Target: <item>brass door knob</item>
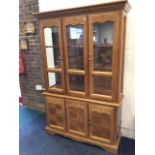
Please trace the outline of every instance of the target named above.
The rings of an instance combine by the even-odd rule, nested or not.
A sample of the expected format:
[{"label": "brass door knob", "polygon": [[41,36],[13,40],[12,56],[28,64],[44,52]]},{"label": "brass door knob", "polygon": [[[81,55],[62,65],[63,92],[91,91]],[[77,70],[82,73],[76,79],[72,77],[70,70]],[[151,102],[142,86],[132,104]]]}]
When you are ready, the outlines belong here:
[{"label": "brass door knob", "polygon": [[90,120],[89,119],[88,123],[89,128],[91,126],[93,122]]},{"label": "brass door knob", "polygon": [[63,115],[65,114],[61,115],[61,119],[62,118],[66,117]]},{"label": "brass door knob", "polygon": [[56,115],[57,119],[61,119],[59,120],[64,121],[65,115],[64,117],[64,113],[63,115]]}]

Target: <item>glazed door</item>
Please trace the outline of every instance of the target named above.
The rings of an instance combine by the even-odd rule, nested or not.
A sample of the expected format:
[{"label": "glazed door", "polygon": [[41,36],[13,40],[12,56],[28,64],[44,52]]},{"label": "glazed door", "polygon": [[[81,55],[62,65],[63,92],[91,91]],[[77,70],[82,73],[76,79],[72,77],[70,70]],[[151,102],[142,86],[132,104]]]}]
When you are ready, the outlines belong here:
[{"label": "glazed door", "polygon": [[112,107],[108,107],[101,105],[90,104],[89,107],[89,123],[88,121],[89,127],[89,134],[90,138],[99,141],[109,142],[113,142],[113,138],[114,124],[114,108]]},{"label": "glazed door", "polygon": [[82,97],[87,95],[88,89],[87,71],[87,46],[87,34],[86,23],[87,25],[86,16],[84,15],[80,16],[77,16],[67,17],[63,19],[63,31],[64,31],[63,35],[65,51],[65,57],[66,63],[65,61],[66,67],[66,75],[67,79],[66,83],[67,89],[67,93],[70,95],[78,96]]},{"label": "glazed door", "polygon": [[89,69],[90,89],[90,96],[93,98],[97,98],[102,99],[111,100],[116,98],[117,77],[117,73],[118,45],[118,37],[119,31],[118,14],[116,13],[102,13],[100,14],[93,14],[89,16],[89,60]]},{"label": "glazed door", "polygon": [[67,100],[66,106],[67,108],[67,128],[68,132],[75,134],[77,134],[83,136],[87,136],[88,134],[88,128],[87,124],[88,120],[88,114],[87,110],[88,112],[87,104],[85,102],[72,100]]},{"label": "glazed door", "polygon": [[41,29],[41,35],[42,43],[43,58],[45,74],[45,80],[46,88],[48,91],[64,93],[64,66],[63,55],[62,44],[61,37],[62,39],[61,30],[61,20],[59,19],[49,19],[51,20],[46,20],[42,21],[40,25]]},{"label": "glazed door", "polygon": [[64,99],[55,98],[51,97],[53,98],[46,98],[46,105],[47,119],[47,123],[49,127],[60,130],[65,130],[65,106]]}]

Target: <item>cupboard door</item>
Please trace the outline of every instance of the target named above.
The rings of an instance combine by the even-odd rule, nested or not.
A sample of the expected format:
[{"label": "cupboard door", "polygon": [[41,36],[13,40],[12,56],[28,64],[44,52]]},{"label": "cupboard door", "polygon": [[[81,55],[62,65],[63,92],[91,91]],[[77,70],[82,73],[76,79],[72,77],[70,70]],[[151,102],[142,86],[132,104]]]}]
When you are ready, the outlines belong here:
[{"label": "cupboard door", "polygon": [[45,74],[46,88],[47,89],[50,91],[54,92],[58,92],[63,93],[64,91],[64,63],[62,46],[61,33],[61,20],[59,19],[51,19],[49,20],[43,20],[41,23],[41,35],[42,43],[43,58]]},{"label": "cupboard door", "polygon": [[84,102],[72,100],[67,100],[66,106],[67,108],[67,128],[68,132],[75,134],[77,134],[83,136],[87,136],[88,134],[88,128],[87,124],[88,120],[87,104]]},{"label": "cupboard door", "polygon": [[66,68],[66,72],[67,82],[66,80],[67,86],[67,91],[69,95],[80,96],[86,96],[88,91],[87,76],[86,76],[88,71],[87,64],[88,63],[87,60],[88,55],[87,48],[87,31],[86,27],[87,23],[85,14],[80,16],[76,16],[66,17],[63,19],[63,32],[64,42],[65,52]]},{"label": "cupboard door", "polygon": [[100,14],[95,14],[89,15],[89,35],[90,33],[89,40],[89,69],[90,89],[90,96],[94,98],[104,99],[111,100],[116,98],[115,93],[116,95],[117,89],[116,91],[117,85],[117,75],[118,47],[119,25],[119,17],[118,13],[98,13]]},{"label": "cupboard door", "polygon": [[109,107],[101,105],[90,104],[89,107],[89,123],[88,121],[89,127],[89,134],[90,138],[95,140],[109,142],[113,142],[113,138],[114,124],[114,109],[113,107]]},{"label": "cupboard door", "polygon": [[52,128],[60,130],[65,130],[65,106],[64,99],[55,98],[51,97],[53,98],[46,98],[46,106],[47,110],[46,108],[47,116],[47,122],[48,126],[50,126]]}]

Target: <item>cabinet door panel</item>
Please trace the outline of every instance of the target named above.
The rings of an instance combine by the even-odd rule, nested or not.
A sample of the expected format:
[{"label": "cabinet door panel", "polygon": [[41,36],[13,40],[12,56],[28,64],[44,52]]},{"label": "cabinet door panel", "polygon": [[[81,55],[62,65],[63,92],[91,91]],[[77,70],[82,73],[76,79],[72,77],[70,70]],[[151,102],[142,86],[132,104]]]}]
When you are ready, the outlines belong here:
[{"label": "cabinet door panel", "polygon": [[112,71],[112,59],[113,41],[113,26],[114,24],[115,23],[107,21],[109,22],[97,23],[93,23],[93,34],[94,32],[93,40],[94,62],[93,69],[96,71]]},{"label": "cabinet door panel", "polygon": [[82,75],[69,75],[69,85],[71,90],[76,91],[84,92],[84,76]]},{"label": "cabinet door panel", "polygon": [[[119,22],[118,17],[119,17],[118,13],[100,13],[96,14],[93,14],[89,15],[89,36],[90,34],[89,41],[89,69],[90,89],[90,96],[94,98],[104,99],[109,100],[115,99],[116,98],[117,86],[117,75],[118,71],[117,70],[118,52],[118,48]],[[98,83],[102,84],[100,86],[96,86],[99,85],[96,83]],[[103,86],[103,90],[99,88]],[[107,81],[109,83],[106,85]],[[103,76],[101,77],[98,76]]]},{"label": "cabinet door panel", "polygon": [[50,90],[48,91],[64,93],[65,91],[64,64],[64,58],[62,45],[61,22],[60,18],[56,18],[58,19],[54,19],[46,20],[42,21],[40,25],[41,29],[42,50],[43,52],[43,59],[45,74],[46,89]]},{"label": "cabinet door panel", "polygon": [[67,105],[66,103],[67,109],[67,128],[70,133],[79,134],[77,135],[87,136],[88,132],[87,125],[88,118],[87,114],[88,116],[87,109],[87,104],[84,102],[71,100],[67,100]]},{"label": "cabinet door panel", "polygon": [[49,82],[48,80],[49,86],[49,88],[54,89],[52,88],[61,89],[62,87],[62,77],[61,73],[49,72],[48,71],[48,76]]},{"label": "cabinet door panel", "polygon": [[51,126],[49,127],[57,129],[61,130],[65,130],[65,109],[64,105],[65,107],[64,99],[52,98],[46,98],[46,106],[47,110],[46,108],[47,114],[47,122],[48,126]]},{"label": "cabinet door panel", "polygon": [[46,51],[47,67],[50,68],[61,68],[61,64],[59,63],[61,63],[60,58],[61,57],[59,45],[59,34],[60,28],[57,26],[53,26],[55,27],[49,27],[51,28],[48,27],[44,28],[44,33],[45,43]]},{"label": "cabinet door panel", "polygon": [[93,76],[93,93],[95,94],[104,95],[111,96],[112,95],[112,91],[111,84],[112,78],[107,76]]},{"label": "cabinet door panel", "polygon": [[74,26],[67,26],[67,36],[68,50],[67,48],[68,52],[68,65],[69,69],[71,69],[84,70],[84,55],[83,40],[83,36],[84,32],[83,34],[84,28],[83,30],[83,25],[78,25]]},{"label": "cabinet door panel", "polygon": [[66,81],[67,91],[69,95],[76,96],[81,96],[79,97],[86,96],[88,93],[88,78],[87,76],[88,72],[88,68],[87,64],[88,64],[87,58],[88,60],[87,40],[87,20],[86,15],[82,15],[80,16],[72,16],[63,18],[63,34],[65,55],[66,65]]},{"label": "cabinet door panel", "polygon": [[113,140],[114,121],[114,109],[111,107],[107,107],[102,105],[98,105],[90,104],[89,107],[89,127],[90,125],[89,132],[90,138],[101,141],[112,142]]}]

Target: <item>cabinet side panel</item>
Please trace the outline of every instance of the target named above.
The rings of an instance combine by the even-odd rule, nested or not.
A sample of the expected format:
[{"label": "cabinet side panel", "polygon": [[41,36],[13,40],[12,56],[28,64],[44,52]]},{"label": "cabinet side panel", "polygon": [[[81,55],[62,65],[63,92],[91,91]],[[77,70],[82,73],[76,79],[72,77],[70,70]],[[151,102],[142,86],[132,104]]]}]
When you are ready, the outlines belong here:
[{"label": "cabinet side panel", "polygon": [[125,51],[126,37],[126,22],[127,18],[125,14],[123,16],[123,50],[122,63],[122,69],[121,82],[121,93],[123,93],[123,88],[124,74],[124,59]]},{"label": "cabinet side panel", "polygon": [[117,79],[119,79],[118,90],[118,99],[119,101],[123,94],[123,83],[124,67],[124,61],[125,45],[126,29],[126,16],[122,10],[120,13],[120,34],[119,47],[120,45],[119,49],[120,53],[119,54],[119,61],[118,59],[119,63],[119,67],[118,65],[119,69],[119,75],[118,73],[119,78]]},{"label": "cabinet side panel", "polygon": [[121,133],[120,132],[121,118],[121,107],[117,107],[119,108],[115,108],[114,113],[114,132],[113,130],[114,134],[114,138],[113,142],[115,143],[118,139]]}]

